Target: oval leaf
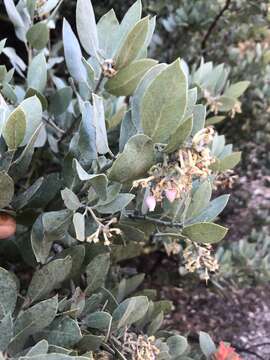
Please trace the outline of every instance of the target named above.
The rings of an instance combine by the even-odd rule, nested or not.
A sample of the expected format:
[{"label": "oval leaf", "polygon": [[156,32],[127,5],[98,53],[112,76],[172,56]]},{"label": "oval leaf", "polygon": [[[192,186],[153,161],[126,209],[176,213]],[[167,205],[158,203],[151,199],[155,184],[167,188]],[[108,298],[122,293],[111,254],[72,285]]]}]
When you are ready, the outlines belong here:
[{"label": "oval leaf", "polygon": [[199,223],[187,226],[183,229],[183,234],[191,240],[195,242],[202,243],[206,243],[210,244],[212,243],[216,243],[220,241],[224,238],[227,233],[228,229],[219,225],[213,223],[209,223],[205,222],[206,223]]},{"label": "oval leaf", "polygon": [[193,127],[193,117],[190,117],[183,123],[178,127],[176,131],[171,137],[168,144],[164,150],[167,154],[175,151],[180,148],[180,147],[187,139],[190,135]]},{"label": "oval leaf", "polygon": [[92,5],[91,0],[78,0],[76,10],[76,22],[78,35],[82,45],[87,53],[98,58],[98,51],[99,47],[98,38],[97,28],[96,24],[95,17]]},{"label": "oval leaf", "polygon": [[105,86],[106,90],[112,94],[116,96],[128,96],[132,95],[141,79],[148,70],[158,63],[156,60],[150,59],[142,59],[135,61],[130,64],[126,67],[122,69],[112,78],[108,80]]},{"label": "oval leaf", "polygon": [[42,120],[42,105],[38,97],[37,96],[33,96],[26,99],[21,103],[19,108],[23,110],[26,115],[26,128],[25,135],[23,141],[21,145],[23,146],[27,145],[36,131],[40,125]]},{"label": "oval leaf", "polygon": [[26,115],[22,108],[17,108],[10,114],[7,120],[3,130],[3,136],[9,149],[12,150],[16,150],[18,147],[22,142],[24,138],[26,129]]},{"label": "oval leaf", "polygon": [[28,88],[32,88],[40,92],[42,94],[46,86],[47,80],[47,66],[45,57],[43,53],[39,53],[32,61],[28,69],[27,78]]},{"label": "oval leaf", "polygon": [[14,194],[14,183],[12,179],[8,174],[4,172],[0,172],[0,208],[3,208],[9,205],[13,198]]},{"label": "oval leaf", "polygon": [[49,40],[49,29],[46,23],[41,22],[33,25],[28,31],[26,35],[26,37],[31,46],[38,50],[45,48]]},{"label": "oval leaf", "polygon": [[109,178],[114,181],[117,181],[123,183],[130,180],[134,180],[145,174],[154,163],[155,155],[153,143],[150,138],[144,135],[141,134],[131,137],[125,146],[123,152],[118,156],[113,165],[109,174]]},{"label": "oval leaf", "polygon": [[149,18],[146,17],[136,23],[132,30],[130,30],[125,39],[116,56],[116,68],[119,69],[126,66],[131,62],[136,59],[146,40],[147,35],[148,31],[149,22]]},{"label": "oval leaf", "polygon": [[79,43],[69,23],[64,18],[63,25],[63,40],[65,59],[70,75],[78,82],[87,81],[87,76],[85,67],[82,62],[82,54]]},{"label": "oval leaf", "polygon": [[141,118],[141,123],[144,133],[150,137],[155,143],[165,143],[169,140],[170,135],[174,133],[181,122],[186,110],[187,100],[187,79],[181,67],[180,60],[176,60],[173,64],[170,65],[156,77],[147,89],[143,97],[140,110]]},{"label": "oval leaf", "polygon": [[14,310],[16,305],[18,292],[16,278],[13,274],[2,268],[0,268],[0,286],[1,290],[0,295],[0,305],[1,313],[3,310],[3,314],[0,314],[2,318],[2,316],[9,313],[12,314]]},{"label": "oval leaf", "polygon": [[60,286],[63,281],[67,279],[67,278],[70,273],[72,266],[72,260],[70,256],[69,256],[64,259],[60,259],[54,260],[47,264],[39,270],[36,271],[32,279],[28,289],[27,296],[32,303],[38,300],[42,299],[50,294],[52,290],[56,289]]},{"label": "oval leaf", "polygon": [[113,327],[119,329],[133,324],[138,321],[144,317],[148,310],[149,304],[147,297],[143,296],[139,296],[124,300],[114,311],[112,315],[113,319]]}]

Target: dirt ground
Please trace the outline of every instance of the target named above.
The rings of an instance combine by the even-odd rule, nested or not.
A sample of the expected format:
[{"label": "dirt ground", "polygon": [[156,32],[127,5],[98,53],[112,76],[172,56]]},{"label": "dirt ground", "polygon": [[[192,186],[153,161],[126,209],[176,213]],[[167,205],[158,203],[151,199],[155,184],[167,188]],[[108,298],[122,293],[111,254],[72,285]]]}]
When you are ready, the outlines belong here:
[{"label": "dirt ground", "polygon": [[[217,343],[221,340],[230,342],[237,350],[243,359],[251,360],[259,359],[270,360],[270,287],[254,289],[249,289],[238,291],[226,297],[203,288],[197,289],[187,293],[184,289],[178,288],[168,288],[164,287],[162,291],[165,297],[173,301],[175,308],[172,317],[167,320],[167,327],[176,328],[183,333],[187,331],[194,333],[200,330],[206,331],[211,334]],[[256,355],[251,354],[256,351]]]},{"label": "dirt ground", "polygon": [[[216,343],[223,341],[229,342],[238,352],[243,360],[270,360],[270,285],[256,287],[236,290],[231,288],[225,291],[220,292],[215,287],[201,283],[189,281],[180,283],[175,286],[171,285],[172,282],[177,282],[176,263],[166,257],[159,261],[160,257],[158,255],[154,262],[154,270],[151,274],[151,278],[148,285],[152,288],[156,288],[159,292],[159,298],[172,301],[174,307],[173,311],[166,319],[165,328],[177,330],[182,334],[189,335],[193,338],[200,331],[208,332],[212,336]],[[170,285],[169,284],[168,277],[170,277]]]}]

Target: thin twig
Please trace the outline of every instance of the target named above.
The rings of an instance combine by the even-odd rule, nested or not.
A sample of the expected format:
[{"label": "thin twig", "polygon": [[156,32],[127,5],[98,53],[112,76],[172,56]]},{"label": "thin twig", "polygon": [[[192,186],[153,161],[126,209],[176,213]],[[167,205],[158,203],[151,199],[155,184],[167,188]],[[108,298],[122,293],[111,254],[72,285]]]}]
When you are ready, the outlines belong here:
[{"label": "thin twig", "polygon": [[157,237],[171,237],[182,238],[186,238],[182,235],[177,233],[156,233],[152,236]]},{"label": "thin twig", "polygon": [[109,162],[102,167],[100,169],[97,173],[97,174],[101,174],[103,173],[112,167],[113,163],[113,161],[107,161]]},{"label": "thin twig", "polygon": [[211,24],[209,28],[202,41],[201,47],[203,51],[205,51],[207,42],[218,22],[225,12],[226,11],[227,11],[231,3],[231,0],[226,0],[226,2],[224,6],[221,10],[217,15],[214,20]]},{"label": "thin twig", "polygon": [[261,360],[266,360],[266,359],[257,353],[258,352],[252,351],[246,348],[242,348],[237,346],[234,346],[232,343],[233,349],[234,347],[236,351],[242,353],[246,353],[254,356]]},{"label": "thin twig", "polygon": [[262,343],[251,345],[250,345],[248,349],[259,347],[268,346],[270,346],[270,342],[264,342],[266,343]]},{"label": "thin twig", "polygon": [[58,140],[59,143],[66,139],[68,136],[72,134],[74,129],[75,129],[77,122],[81,117],[79,116],[76,118],[75,118],[69,129],[64,133],[62,135]]},{"label": "thin twig", "polygon": [[104,78],[103,72],[100,76],[96,86],[94,90],[94,92],[96,95]]},{"label": "thin twig", "polygon": [[61,134],[65,134],[65,131],[56,125],[53,121],[49,119],[43,118],[43,120],[46,124],[50,126],[55,130]]},{"label": "thin twig", "polygon": [[97,224],[98,226],[103,227],[104,227],[104,226],[100,220],[96,215],[92,209],[91,207],[87,207],[87,209],[90,213],[93,219]]},{"label": "thin twig", "polygon": [[183,228],[183,223],[179,223],[171,221],[166,221],[159,219],[153,218],[149,216],[131,213],[126,215],[128,216],[127,217],[134,220],[146,220],[154,223],[157,224],[169,227],[182,228]]}]

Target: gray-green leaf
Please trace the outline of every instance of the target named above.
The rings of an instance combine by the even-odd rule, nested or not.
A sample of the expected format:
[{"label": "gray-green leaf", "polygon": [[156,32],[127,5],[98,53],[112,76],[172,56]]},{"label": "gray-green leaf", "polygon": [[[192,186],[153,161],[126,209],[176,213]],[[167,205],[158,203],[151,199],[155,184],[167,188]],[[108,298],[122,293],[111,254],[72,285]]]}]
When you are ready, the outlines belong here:
[{"label": "gray-green leaf", "polygon": [[116,96],[128,96],[132,95],[141,79],[148,70],[158,63],[156,60],[150,59],[139,59],[141,60],[136,60],[124,68],[119,70],[115,76],[107,81],[105,87],[107,91]]},{"label": "gray-green leaf", "polygon": [[79,43],[69,23],[64,18],[63,25],[63,40],[65,59],[70,75],[78,82],[87,81],[87,76],[85,67],[82,62],[82,54]]},{"label": "gray-green leaf", "polygon": [[41,302],[35,305],[20,313],[15,323],[15,327],[14,331],[15,335],[10,344],[8,350],[9,354],[14,354],[21,351],[25,343],[30,336],[40,331],[51,323],[55,317],[57,312],[58,304],[58,300],[57,296],[52,298]]},{"label": "gray-green leaf", "polygon": [[51,261],[40,269],[35,272],[28,289],[27,296],[32,303],[38,300],[42,299],[50,294],[52,290],[59,288],[62,282],[67,279],[70,273],[72,266],[72,260],[70,256],[69,256],[64,259],[59,259]]},{"label": "gray-green leaf", "polygon": [[247,89],[249,87],[250,83],[249,81],[242,81],[235,83],[228,87],[225,92],[224,95],[229,97],[236,98],[240,97]]},{"label": "gray-green leaf", "polygon": [[180,147],[187,139],[190,135],[193,127],[193,118],[192,116],[189,118],[181,124],[179,126],[171,137],[168,144],[164,150],[167,153],[171,153],[175,151],[180,148]]},{"label": "gray-green leaf", "polygon": [[13,322],[11,314],[10,313],[6,315],[5,316],[4,318],[0,320],[0,351],[3,352],[6,350],[13,336]]},{"label": "gray-green leaf", "polygon": [[95,17],[92,5],[91,0],[78,0],[76,10],[76,20],[77,30],[79,37],[81,43],[87,53],[98,58],[98,52],[99,46],[97,28],[96,24]]},{"label": "gray-green leaf", "polygon": [[112,315],[113,319],[113,327],[119,329],[133,324],[138,321],[144,317],[148,310],[149,304],[147,297],[143,296],[139,296],[124,300],[114,311]]},{"label": "gray-green leaf", "polygon": [[26,37],[31,46],[38,50],[41,50],[46,47],[47,44],[49,40],[49,29],[46,23],[44,22],[40,22],[35,24],[27,31]]},{"label": "gray-green leaf", "polygon": [[228,202],[230,195],[223,195],[218,197],[209,203],[209,204],[206,208],[202,210],[200,214],[190,221],[188,221],[188,223],[209,222],[213,221],[224,209],[226,206]]},{"label": "gray-green leaf", "polygon": [[186,226],[183,230],[183,235],[188,237],[191,240],[195,242],[202,243],[206,243],[210,244],[212,243],[216,243],[220,241],[224,238],[227,233],[228,229],[217,224],[204,222],[205,223],[197,223],[192,225]]},{"label": "gray-green leaf", "polygon": [[85,171],[77,160],[75,160],[77,173],[80,180],[83,181],[88,181],[94,189],[96,193],[100,198],[100,199],[105,201],[107,197],[107,190],[108,180],[106,175],[104,174],[89,174]]},{"label": "gray-green leaf", "polygon": [[167,341],[167,345],[169,346],[169,352],[173,359],[177,360],[179,356],[183,355],[186,351],[188,348],[188,343],[185,337],[179,335],[175,335],[170,337],[169,337]]},{"label": "gray-green leaf", "polygon": [[4,314],[0,313],[0,317],[9,313],[12,314],[15,308],[17,300],[18,290],[15,275],[2,268],[0,268],[0,290],[1,288],[0,295],[0,309],[4,312],[2,313]]},{"label": "gray-green leaf", "polygon": [[72,98],[72,91],[71,87],[67,86],[62,88],[58,90],[50,97],[50,101],[49,112],[53,114],[54,116],[58,116],[64,113],[67,109],[71,102]]},{"label": "gray-green leaf", "polygon": [[87,326],[87,327],[100,330],[104,330],[108,329],[112,320],[112,318],[110,314],[106,312],[102,311],[98,311],[88,315],[83,321]]},{"label": "gray-green leaf", "polygon": [[75,193],[74,195],[74,192],[67,188],[66,188],[60,192],[65,205],[67,209],[74,211],[78,210],[82,205],[79,199]]},{"label": "gray-green leaf", "polygon": [[186,219],[189,219],[194,217],[198,215],[201,211],[203,209],[208,205],[211,198],[212,192],[212,188],[211,183],[207,180],[202,183],[201,183],[192,196],[191,202],[187,210],[186,215]]},{"label": "gray-green leaf", "polygon": [[45,57],[43,53],[42,52],[36,56],[32,61],[28,69],[27,78],[28,88],[32,88],[38,90],[42,94],[46,86],[47,80],[47,66]]},{"label": "gray-green leaf", "polygon": [[26,99],[20,104],[19,108],[23,110],[26,115],[26,126],[25,135],[22,143],[21,146],[24,146],[28,144],[31,139],[33,135],[40,125],[42,120],[42,105],[38,97],[36,95]]},{"label": "gray-green leaf", "polygon": [[223,172],[229,169],[232,169],[240,162],[241,158],[241,152],[233,152],[232,154],[227,156],[220,160],[219,167],[219,171]]},{"label": "gray-green leaf", "polygon": [[76,235],[77,240],[82,241],[86,240],[85,239],[85,217],[83,214],[76,212],[73,216],[73,223]]},{"label": "gray-green leaf", "polygon": [[146,17],[136,23],[134,27],[130,30],[125,39],[122,45],[115,56],[116,60],[116,68],[118,69],[122,68],[126,66],[131,62],[136,59],[146,40],[147,35],[148,31],[149,21],[149,17]]},{"label": "gray-green leaf", "polygon": [[92,95],[93,101],[93,111],[94,123],[96,130],[96,144],[97,150],[99,154],[105,154],[109,152],[110,150],[108,144],[107,134],[105,120],[105,115],[104,111],[103,98],[95,94]]},{"label": "gray-green leaf", "polygon": [[141,119],[141,123],[144,133],[150,137],[155,143],[166,143],[170,137],[176,130],[181,123],[186,110],[187,98],[187,79],[181,67],[180,59],[178,59],[161,72],[152,82],[144,94],[140,109]]},{"label": "gray-green leaf", "polygon": [[82,337],[81,331],[79,326],[77,322],[69,317],[65,316],[64,317],[60,317],[56,319],[51,323],[49,327],[45,329],[41,332],[40,337],[45,338],[51,345],[60,346],[64,348],[72,348],[75,344],[79,342]]},{"label": "gray-green leaf", "polygon": [[16,150],[22,142],[24,138],[26,129],[26,115],[22,108],[16,108],[9,116],[5,124],[3,131],[3,136],[9,149],[12,150]]},{"label": "gray-green leaf", "polygon": [[14,194],[14,183],[12,179],[7,173],[2,171],[1,173],[0,171],[0,208],[3,208],[9,205],[13,198]]},{"label": "gray-green leaf", "polygon": [[216,351],[217,350],[215,345],[209,334],[208,334],[204,332],[200,332],[199,335],[199,339],[200,347],[204,355],[208,358],[212,356]]},{"label": "gray-green leaf", "polygon": [[130,180],[134,180],[145,174],[150,168],[154,164],[155,156],[154,147],[153,143],[149,137],[145,135],[139,134],[130,138],[126,145],[125,145],[123,153],[119,154],[113,165],[109,174],[109,178],[114,181],[117,181],[123,183]]},{"label": "gray-green leaf", "polygon": [[101,254],[96,256],[88,265],[86,269],[87,281],[88,287],[87,285],[86,294],[88,294],[92,293],[96,290],[102,286],[103,286],[109,270],[110,264],[110,255],[107,253],[103,254]]},{"label": "gray-green leaf", "polygon": [[123,210],[130,202],[134,199],[135,195],[127,193],[120,193],[112,202],[103,204],[98,203],[95,207],[96,210],[102,214],[113,214]]}]

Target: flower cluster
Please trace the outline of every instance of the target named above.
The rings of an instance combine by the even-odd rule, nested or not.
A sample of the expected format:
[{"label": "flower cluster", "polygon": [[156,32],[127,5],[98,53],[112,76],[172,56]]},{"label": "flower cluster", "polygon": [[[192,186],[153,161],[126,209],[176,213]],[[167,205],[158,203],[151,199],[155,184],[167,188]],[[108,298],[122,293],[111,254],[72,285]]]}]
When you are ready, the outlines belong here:
[{"label": "flower cluster", "polygon": [[193,179],[198,178],[207,178],[211,173],[210,165],[214,163],[216,159],[212,156],[208,145],[213,141],[214,131],[212,127],[208,127],[198,132],[194,137],[190,147],[179,150],[164,160],[163,164],[160,163],[154,166],[150,169],[148,178],[141,179],[133,182],[133,187],[139,187],[147,189],[145,203],[149,211],[154,211],[157,203],[161,203],[165,197],[169,202],[173,202],[187,192],[191,191]]},{"label": "flower cluster", "polygon": [[217,115],[219,111],[222,104],[219,100],[219,96],[215,97],[211,95],[211,93],[207,90],[205,88],[204,93],[204,97],[206,100],[207,106],[209,106],[211,112],[212,112],[216,115]]},{"label": "flower cluster", "polygon": [[42,7],[47,3],[47,0],[37,0],[36,5],[36,12],[35,19],[38,20],[44,20],[49,17],[49,13],[44,13],[40,14],[39,12]]},{"label": "flower cluster", "polygon": [[235,349],[228,345],[223,342],[220,342],[217,352],[213,355],[213,360],[241,360],[241,359],[237,353],[236,354]]},{"label": "flower cluster", "polygon": [[214,188],[217,189],[219,188],[224,189],[231,189],[236,182],[239,178],[239,176],[235,174],[233,170],[228,170],[223,173],[220,174],[215,178],[214,183]]},{"label": "flower cluster", "polygon": [[169,256],[173,255],[177,255],[181,252],[182,248],[181,246],[177,240],[174,240],[169,243],[164,242],[164,246],[167,254]]},{"label": "flower cluster", "polygon": [[235,118],[236,114],[240,114],[242,113],[242,109],[241,104],[239,101],[236,101],[234,105],[229,114],[232,119]]},{"label": "flower cluster", "polygon": [[104,239],[104,245],[106,246],[110,246],[111,244],[111,239],[116,235],[121,235],[122,231],[118,228],[110,227],[113,225],[117,223],[118,222],[117,218],[113,218],[107,221],[102,219],[97,218],[96,216],[92,214],[92,215],[98,226],[96,231],[94,233],[87,237],[86,241],[90,243],[96,243],[100,242],[100,239]]},{"label": "flower cluster", "polygon": [[196,271],[200,272],[203,280],[208,281],[210,277],[209,276],[209,272],[216,272],[219,268],[218,262],[217,262],[216,258],[211,255],[212,246],[208,244],[198,244],[191,241],[187,239],[187,246],[183,252],[183,256],[185,261],[185,268],[187,271],[192,273]]},{"label": "flower cluster", "polygon": [[94,359],[97,360],[111,360],[113,359],[111,354],[108,353],[104,351],[100,351],[102,352],[98,352],[97,355],[96,353]]},{"label": "flower cluster", "polygon": [[154,336],[149,337],[145,335],[140,335],[138,336],[134,333],[127,333],[125,339],[125,347],[127,351],[127,352],[131,353],[131,359],[134,360],[157,360],[160,351],[155,344],[156,340]]},{"label": "flower cluster", "polygon": [[[218,114],[223,104],[222,103],[220,100],[220,96],[212,96],[208,90],[204,90],[204,96],[206,100],[207,106],[209,106],[211,112],[212,112],[216,115]],[[241,104],[239,101],[236,101],[234,105],[229,114],[232,119],[234,118],[237,113],[242,113]]]},{"label": "flower cluster", "polygon": [[113,59],[106,59],[102,65],[102,70],[104,77],[109,78],[111,78],[115,76],[117,72],[117,70],[115,68],[115,63]]}]

